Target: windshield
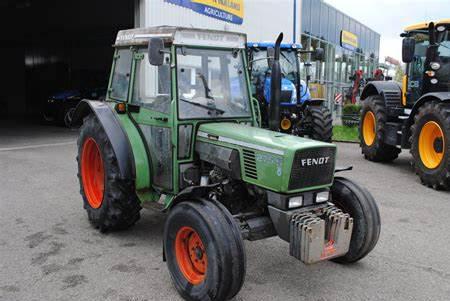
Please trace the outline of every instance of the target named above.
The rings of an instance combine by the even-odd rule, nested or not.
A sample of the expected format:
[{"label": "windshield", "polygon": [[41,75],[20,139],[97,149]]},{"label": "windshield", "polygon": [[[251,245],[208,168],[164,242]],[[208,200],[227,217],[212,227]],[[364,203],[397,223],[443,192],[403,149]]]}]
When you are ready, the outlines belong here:
[{"label": "windshield", "polygon": [[[296,51],[290,48],[288,49],[281,49],[280,61],[281,69],[283,77],[289,80],[294,83],[296,83],[299,77],[299,63]],[[252,74],[255,76],[261,76],[266,77],[270,72],[267,59],[267,49],[261,50],[255,50],[253,54],[252,62]]]},{"label": "windshield", "polygon": [[182,47],[177,49],[177,72],[178,82],[179,116],[182,119],[226,118],[235,117],[249,117],[251,112],[246,80],[243,63],[242,50],[233,51],[229,50],[198,49]]},{"label": "windshield", "polygon": [[410,79],[418,81],[417,86],[421,85],[422,77],[424,71],[427,49],[429,45],[429,35],[425,32],[419,32],[413,35],[413,37],[415,40],[415,49],[413,62],[411,64],[411,70]]},{"label": "windshield", "polygon": [[[300,81],[300,61],[297,55],[297,50],[289,48],[287,49],[281,49],[280,58],[280,65],[282,73],[282,90],[288,90],[293,92],[282,94],[282,102],[296,103],[298,99],[299,99],[307,95],[303,93],[303,86]],[[264,97],[268,103],[270,96],[270,84],[271,74],[267,58],[268,54],[266,49],[253,49],[252,66],[252,76],[253,86],[255,90],[254,94],[259,95],[264,94]],[[300,90],[296,88],[300,86]]]},{"label": "windshield", "polygon": [[450,57],[450,31],[447,30],[440,33],[438,38],[439,46],[438,50],[439,52],[439,56],[443,58],[448,60]]}]

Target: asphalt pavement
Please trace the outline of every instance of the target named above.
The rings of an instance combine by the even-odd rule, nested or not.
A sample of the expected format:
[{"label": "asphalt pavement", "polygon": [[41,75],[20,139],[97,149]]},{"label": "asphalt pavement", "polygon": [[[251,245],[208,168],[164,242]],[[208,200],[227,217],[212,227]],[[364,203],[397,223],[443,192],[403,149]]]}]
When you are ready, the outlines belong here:
[{"label": "asphalt pavement", "polygon": [[[115,233],[101,234],[90,226],[82,204],[77,177],[75,132],[57,128],[32,126],[0,126],[0,301],[21,300],[116,300],[123,301],[166,300],[180,300],[162,258],[162,235],[165,215],[143,209],[141,219],[131,230]],[[390,164],[372,163],[364,160],[357,144],[340,144],[338,146],[338,165],[354,165],[354,170],[341,174],[363,184],[375,197],[380,208],[382,220],[381,238],[374,251],[355,265],[341,265],[327,261],[307,267],[289,255],[288,244],[277,238],[245,243],[247,254],[247,274],[245,284],[235,300],[450,300],[450,193],[436,191],[422,186],[410,168],[408,152],[403,152],[399,159]]]}]

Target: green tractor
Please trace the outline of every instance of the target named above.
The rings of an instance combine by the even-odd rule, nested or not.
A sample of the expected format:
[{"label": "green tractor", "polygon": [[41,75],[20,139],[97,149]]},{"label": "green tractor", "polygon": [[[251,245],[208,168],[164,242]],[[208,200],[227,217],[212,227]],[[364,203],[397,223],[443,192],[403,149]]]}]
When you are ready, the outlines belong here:
[{"label": "green tractor", "polygon": [[[163,253],[175,287],[184,298],[190,300],[227,300],[236,295],[242,287],[246,271],[246,256],[243,239],[253,241],[277,235],[289,243],[290,254],[306,264],[327,260],[345,263],[355,262],[366,256],[376,245],[380,231],[380,217],[376,203],[368,191],[347,179],[335,176],[336,146],[260,128],[258,103],[252,100],[245,48],[247,36],[237,33],[165,26],[120,31],[116,39],[114,57],[106,101],[83,100],[73,114],[72,125],[81,127],[78,142],[78,164],[81,193],[90,222],[102,232],[128,228],[139,219],[141,206],[156,208],[167,213],[163,238]],[[273,70],[274,95],[280,95],[279,45]]]},{"label": "green tractor", "polygon": [[403,85],[393,81],[373,81],[368,83],[361,94],[362,106],[360,127],[361,149],[366,159],[377,162],[387,162],[395,160],[398,156],[402,149],[410,149],[413,159],[414,169],[424,185],[437,189],[450,190],[450,20],[443,20],[436,23],[422,23],[408,26],[402,34],[403,40],[403,60],[406,64],[406,73],[403,79]]}]

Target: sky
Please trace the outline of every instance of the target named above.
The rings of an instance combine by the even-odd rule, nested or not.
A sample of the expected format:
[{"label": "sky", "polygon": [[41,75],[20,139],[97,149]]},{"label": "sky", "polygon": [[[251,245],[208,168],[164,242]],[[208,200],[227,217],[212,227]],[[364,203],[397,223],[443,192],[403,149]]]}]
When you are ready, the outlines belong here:
[{"label": "sky", "polygon": [[391,56],[401,61],[401,39],[399,35],[403,30],[403,28],[411,24],[429,21],[433,21],[450,18],[450,0],[324,0],[351,17],[368,26],[377,32],[381,35],[380,56],[380,62],[383,62],[385,56]]}]

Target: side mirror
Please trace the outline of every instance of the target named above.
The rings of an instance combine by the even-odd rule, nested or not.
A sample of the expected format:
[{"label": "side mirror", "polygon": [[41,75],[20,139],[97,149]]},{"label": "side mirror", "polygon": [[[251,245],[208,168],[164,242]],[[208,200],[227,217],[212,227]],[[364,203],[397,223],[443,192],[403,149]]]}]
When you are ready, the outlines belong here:
[{"label": "side mirror", "polygon": [[403,39],[402,48],[402,59],[404,63],[408,63],[412,62],[414,58],[415,46],[415,40],[412,38],[405,38]]},{"label": "side mirror", "polygon": [[148,51],[148,56],[150,64],[154,66],[162,66],[164,62],[164,53],[163,51],[164,47],[164,43],[162,39],[160,38],[152,38],[149,40]]},{"label": "side mirror", "polygon": [[273,47],[269,47],[268,49],[267,47],[267,61],[270,69],[273,64],[275,53],[275,49]]},{"label": "side mirror", "polygon": [[312,54],[312,60],[315,61],[323,61],[324,59],[324,49],[322,48],[317,48]]}]

